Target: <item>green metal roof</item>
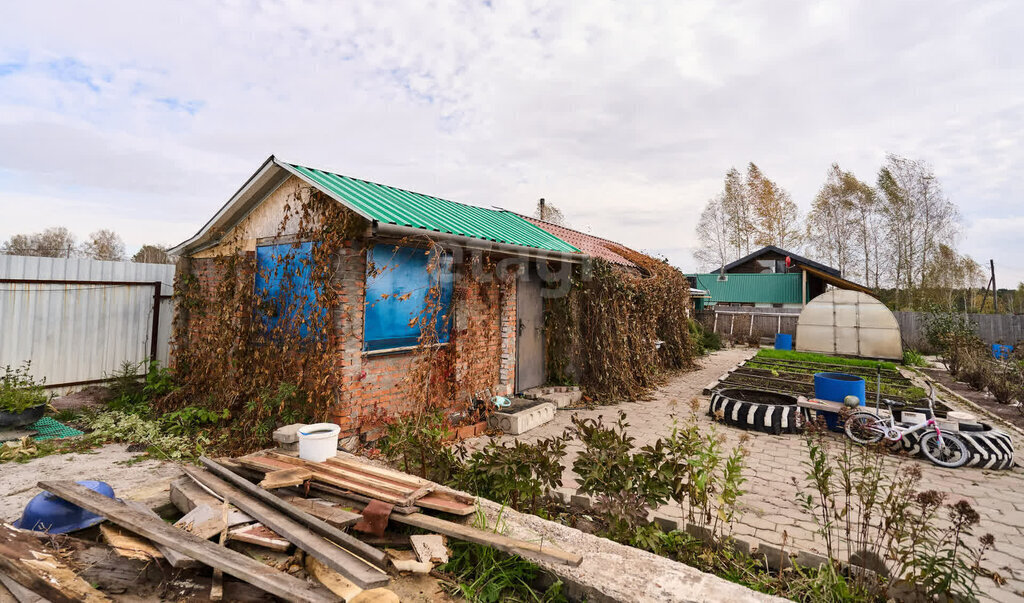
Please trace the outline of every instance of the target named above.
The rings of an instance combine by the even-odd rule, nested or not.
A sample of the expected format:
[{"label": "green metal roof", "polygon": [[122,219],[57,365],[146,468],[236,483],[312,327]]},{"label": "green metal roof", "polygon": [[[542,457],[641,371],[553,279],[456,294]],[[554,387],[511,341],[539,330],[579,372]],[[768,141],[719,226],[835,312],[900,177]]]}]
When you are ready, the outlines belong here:
[{"label": "green metal roof", "polygon": [[298,165],[285,163],[278,160],[280,164],[331,195],[341,199],[355,211],[368,219],[385,223],[521,246],[568,253],[579,252],[577,248],[511,212],[493,210],[464,204]]},{"label": "green metal roof", "polygon": [[737,303],[802,303],[801,286],[803,276],[799,273],[769,273],[765,274],[725,273],[726,281],[720,281],[718,272],[708,274],[691,274],[686,276],[696,277],[695,287],[709,292],[711,298],[704,303],[732,302]]}]

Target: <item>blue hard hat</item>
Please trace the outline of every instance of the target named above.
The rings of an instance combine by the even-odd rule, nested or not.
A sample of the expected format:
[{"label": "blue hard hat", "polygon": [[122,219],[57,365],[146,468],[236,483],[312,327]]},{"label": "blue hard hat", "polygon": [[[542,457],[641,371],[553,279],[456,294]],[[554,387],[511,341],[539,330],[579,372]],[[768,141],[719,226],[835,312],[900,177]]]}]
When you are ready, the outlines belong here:
[{"label": "blue hard hat", "polygon": [[[71,532],[89,527],[103,521],[103,517],[90,512],[45,490],[36,496],[26,505],[21,518],[13,524],[18,528],[55,534]],[[104,481],[84,480],[77,483],[110,498],[114,498],[114,492],[111,486]]]}]

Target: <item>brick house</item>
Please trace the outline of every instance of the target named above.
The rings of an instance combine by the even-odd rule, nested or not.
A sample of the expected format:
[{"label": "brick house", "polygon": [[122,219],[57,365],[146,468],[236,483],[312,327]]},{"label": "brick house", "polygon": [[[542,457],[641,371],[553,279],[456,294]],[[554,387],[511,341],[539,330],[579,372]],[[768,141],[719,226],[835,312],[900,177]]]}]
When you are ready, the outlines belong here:
[{"label": "brick house", "polygon": [[[281,161],[272,155],[194,236],[170,250],[187,273],[195,277],[201,291],[213,291],[222,277],[217,259],[232,255],[251,268],[242,286],[253,287],[257,299],[275,291],[278,268],[267,267],[286,250],[292,261],[289,279],[303,279],[304,263],[317,241],[303,240],[296,220],[285,219],[295,208],[297,190],[317,190],[350,211],[358,227],[337,254],[331,280],[340,300],[327,323],[337,343],[333,364],[338,385],[330,416],[348,434],[359,428],[361,418],[372,412],[396,413],[411,410],[408,378],[418,348],[421,329],[409,323],[423,309],[423,288],[438,287],[443,316],[451,321],[438,326],[436,345],[452,354],[457,381],[467,384],[462,397],[487,388],[494,394],[512,394],[545,383],[543,296],[569,283],[568,269],[590,258],[577,247],[512,212],[475,207]],[[175,346],[188,346],[206,335],[200,320],[189,322]],[[430,269],[428,247],[445,255],[437,269]],[[304,312],[319,312],[314,303],[299,303]],[[494,278],[466,276],[483,271]]]}]

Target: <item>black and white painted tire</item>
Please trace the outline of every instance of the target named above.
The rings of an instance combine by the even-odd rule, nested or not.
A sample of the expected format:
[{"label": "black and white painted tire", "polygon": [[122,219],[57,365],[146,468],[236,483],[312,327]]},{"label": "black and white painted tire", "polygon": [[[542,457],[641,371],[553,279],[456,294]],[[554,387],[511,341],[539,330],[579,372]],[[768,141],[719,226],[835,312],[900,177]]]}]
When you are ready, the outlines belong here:
[{"label": "black and white painted tire", "polygon": [[733,392],[745,391],[738,389],[724,389],[712,393],[708,414],[719,421],[734,426],[773,434],[800,433],[806,421],[806,410],[797,406],[795,397],[776,394],[783,398],[792,398],[792,403],[773,404],[748,401]]},{"label": "black and white painted tire", "polygon": [[[1009,435],[988,425],[983,423],[981,430],[962,430],[956,433],[966,445],[970,455],[970,459],[965,466],[1000,470],[1013,468],[1014,462],[1014,451],[1012,441]],[[920,440],[924,430],[905,435],[900,441],[894,443],[893,446],[915,456],[920,455]]]}]

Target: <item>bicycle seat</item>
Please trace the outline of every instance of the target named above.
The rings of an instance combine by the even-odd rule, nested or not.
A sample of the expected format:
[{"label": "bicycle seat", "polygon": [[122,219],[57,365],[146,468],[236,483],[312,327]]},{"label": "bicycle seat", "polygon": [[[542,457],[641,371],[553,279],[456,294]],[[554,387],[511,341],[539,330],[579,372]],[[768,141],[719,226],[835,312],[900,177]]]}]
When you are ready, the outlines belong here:
[{"label": "bicycle seat", "polygon": [[885,404],[891,408],[903,408],[907,406],[906,402],[901,401],[897,401],[885,399],[887,400],[884,400]]}]

